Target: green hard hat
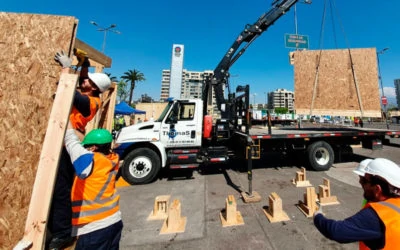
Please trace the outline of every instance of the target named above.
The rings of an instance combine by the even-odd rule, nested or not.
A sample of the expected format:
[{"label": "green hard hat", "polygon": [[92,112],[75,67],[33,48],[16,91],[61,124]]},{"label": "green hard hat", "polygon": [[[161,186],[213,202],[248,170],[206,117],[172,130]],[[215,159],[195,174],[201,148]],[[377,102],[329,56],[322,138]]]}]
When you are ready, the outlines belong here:
[{"label": "green hard hat", "polygon": [[94,145],[111,143],[113,139],[111,134],[108,130],[104,129],[95,129],[91,131],[83,138],[82,145]]}]

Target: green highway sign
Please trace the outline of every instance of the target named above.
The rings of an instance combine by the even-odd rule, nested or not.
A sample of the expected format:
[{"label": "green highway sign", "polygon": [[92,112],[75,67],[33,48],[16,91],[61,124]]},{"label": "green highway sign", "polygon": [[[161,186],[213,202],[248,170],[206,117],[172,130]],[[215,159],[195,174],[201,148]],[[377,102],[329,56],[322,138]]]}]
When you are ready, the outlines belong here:
[{"label": "green highway sign", "polygon": [[285,46],[286,48],[303,49],[308,49],[309,47],[309,41],[308,36],[304,35],[292,34],[285,34]]}]

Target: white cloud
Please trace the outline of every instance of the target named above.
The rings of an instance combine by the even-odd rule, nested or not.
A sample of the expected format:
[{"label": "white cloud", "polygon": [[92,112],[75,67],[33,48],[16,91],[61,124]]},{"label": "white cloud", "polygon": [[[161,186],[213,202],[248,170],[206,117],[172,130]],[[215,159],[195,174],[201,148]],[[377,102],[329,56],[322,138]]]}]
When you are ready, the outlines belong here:
[{"label": "white cloud", "polygon": [[[394,98],[396,97],[395,88],[393,87],[384,87],[384,93],[386,97],[390,98]],[[379,89],[380,93],[381,96],[382,94],[382,93],[381,89]]]}]

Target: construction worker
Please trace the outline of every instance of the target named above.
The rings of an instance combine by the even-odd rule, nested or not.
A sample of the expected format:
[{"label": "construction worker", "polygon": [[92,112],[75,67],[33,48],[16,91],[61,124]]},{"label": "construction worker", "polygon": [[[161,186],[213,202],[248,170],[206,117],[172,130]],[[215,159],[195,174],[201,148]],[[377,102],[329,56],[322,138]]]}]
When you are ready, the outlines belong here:
[{"label": "construction worker", "polygon": [[[372,160],[373,159],[366,159],[362,161],[361,161],[355,170],[352,171],[358,175],[359,175],[359,180],[360,182],[362,178],[364,178],[365,173],[365,169],[367,166]],[[366,205],[367,201],[364,197],[363,199],[362,206],[362,208]]]},{"label": "construction worker", "polygon": [[72,220],[72,236],[78,236],[75,248],[76,250],[85,249],[102,249],[106,250],[113,249],[119,249],[119,243],[123,226],[119,204],[119,197],[115,186],[117,173],[119,166],[119,156],[111,151],[112,135],[108,130],[102,129],[95,129],[91,131],[86,135],[81,143],[70,122],[64,140],[66,149],[70,156],[76,174],[74,178],[71,196],[73,213]]},{"label": "construction worker", "polygon": [[389,160],[381,158],[376,158],[368,163],[365,169],[365,173],[357,173],[360,177],[360,183],[364,191],[364,197],[368,203],[356,214],[342,221],[337,221],[328,219],[318,210],[314,215],[314,224],[319,231],[326,237],[341,243],[347,243],[359,241],[360,249],[399,249],[400,243],[400,166]]},{"label": "construction worker", "polygon": [[[51,235],[48,247],[51,249],[59,249],[72,243],[73,239],[71,235],[72,226],[71,222],[72,212],[70,196],[74,173],[72,164],[68,154],[64,147],[63,149],[60,158],[57,176],[53,194],[52,202],[49,215],[48,226]],[[84,135],[86,125],[95,115],[101,106],[100,94],[108,89],[111,84],[109,77],[103,73],[88,73],[90,65],[88,57],[79,59],[85,61],[81,62],[81,68],[79,82],[79,87],[80,91],[76,90],[69,119],[81,140]],[[68,73],[72,63],[72,59],[63,52],[57,52],[54,59],[62,66],[62,73]]]}]

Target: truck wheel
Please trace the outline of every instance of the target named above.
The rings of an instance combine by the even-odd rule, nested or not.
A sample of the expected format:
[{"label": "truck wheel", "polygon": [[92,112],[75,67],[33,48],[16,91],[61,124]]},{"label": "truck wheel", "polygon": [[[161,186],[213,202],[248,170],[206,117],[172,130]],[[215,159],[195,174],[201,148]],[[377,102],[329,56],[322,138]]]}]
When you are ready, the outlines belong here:
[{"label": "truck wheel", "polygon": [[334,152],[331,146],[327,143],[323,141],[318,141],[308,146],[307,151],[308,162],[313,169],[317,171],[324,171],[329,170],[329,169],[332,165],[334,161]]},{"label": "truck wheel", "polygon": [[132,185],[137,184],[145,184],[153,181],[156,176],[160,170],[161,166],[160,165],[160,159],[157,153],[150,149],[146,148],[138,148],[129,153],[125,158],[121,170],[121,174],[124,179],[125,180]]}]

